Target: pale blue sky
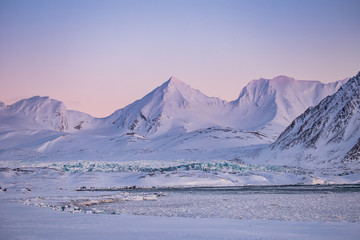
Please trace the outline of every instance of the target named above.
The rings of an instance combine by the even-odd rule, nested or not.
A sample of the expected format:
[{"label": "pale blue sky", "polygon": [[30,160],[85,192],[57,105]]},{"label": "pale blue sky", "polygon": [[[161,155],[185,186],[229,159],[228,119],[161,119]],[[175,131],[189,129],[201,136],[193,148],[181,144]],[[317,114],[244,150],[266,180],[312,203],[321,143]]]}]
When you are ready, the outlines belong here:
[{"label": "pale blue sky", "polygon": [[267,0],[236,1],[186,0],[101,1],[83,0],[42,1],[32,0],[1,0],[0,8],[0,100],[10,104],[17,100],[35,95],[45,95],[65,102],[68,108],[83,111],[99,117],[105,116],[143,96],[173,75],[210,96],[216,96],[226,100],[234,100],[248,81],[262,77],[271,78],[280,75],[287,75],[299,79],[330,82],[354,75],[360,70],[360,1],[340,0],[336,1],[328,0],[277,1]]}]

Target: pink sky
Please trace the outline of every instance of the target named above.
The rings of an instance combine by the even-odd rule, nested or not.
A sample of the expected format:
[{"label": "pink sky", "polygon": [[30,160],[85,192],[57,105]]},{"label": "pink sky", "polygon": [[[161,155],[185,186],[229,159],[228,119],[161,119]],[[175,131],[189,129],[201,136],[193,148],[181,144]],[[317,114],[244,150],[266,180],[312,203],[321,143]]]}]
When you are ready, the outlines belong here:
[{"label": "pink sky", "polygon": [[173,75],[206,94],[228,100],[236,99],[242,88],[250,81],[261,77],[270,78],[280,75],[285,75],[304,80],[319,80],[325,82],[331,82],[355,75],[360,69],[360,30],[359,1],[305,1],[186,1],[91,1],[14,1],[0,1],[0,101],[11,104],[18,100],[36,95],[47,96],[64,102],[68,108],[82,111],[97,117],[103,117],[143,96],[167,80]]}]

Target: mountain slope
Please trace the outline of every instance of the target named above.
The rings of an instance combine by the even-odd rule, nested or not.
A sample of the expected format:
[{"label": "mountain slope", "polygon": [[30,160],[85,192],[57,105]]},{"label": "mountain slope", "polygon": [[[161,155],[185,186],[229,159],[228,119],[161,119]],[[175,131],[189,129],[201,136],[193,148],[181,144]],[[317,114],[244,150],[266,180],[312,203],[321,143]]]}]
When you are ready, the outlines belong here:
[{"label": "mountain slope", "polygon": [[270,147],[275,151],[279,151],[279,155],[289,154],[293,156],[293,161],[299,161],[303,164],[309,164],[314,163],[320,166],[336,166],[344,170],[349,169],[360,169],[359,149],[360,129],[360,73],[353,77],[334,94],[321,101],[317,106],[308,108],[303,114],[294,120],[291,124]]}]

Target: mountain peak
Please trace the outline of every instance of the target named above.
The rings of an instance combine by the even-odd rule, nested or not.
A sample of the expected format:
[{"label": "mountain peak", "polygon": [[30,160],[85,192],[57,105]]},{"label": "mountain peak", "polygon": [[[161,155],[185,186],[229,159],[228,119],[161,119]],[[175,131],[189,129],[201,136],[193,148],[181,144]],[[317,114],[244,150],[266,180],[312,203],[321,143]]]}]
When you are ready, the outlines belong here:
[{"label": "mountain peak", "polygon": [[159,91],[159,90],[164,94],[165,98],[179,96],[181,95],[182,97],[186,98],[192,95],[197,94],[203,94],[198,90],[194,89],[189,85],[184,82],[173,76],[159,87],[154,90],[154,93]]},{"label": "mountain peak", "polygon": [[181,80],[174,76],[171,76],[168,81],[170,83],[175,83],[173,84],[179,83],[183,83]]},{"label": "mountain peak", "polygon": [[171,76],[168,81],[167,81],[162,85],[165,85],[167,87],[184,88],[192,88],[184,82],[177,78],[178,77]]}]

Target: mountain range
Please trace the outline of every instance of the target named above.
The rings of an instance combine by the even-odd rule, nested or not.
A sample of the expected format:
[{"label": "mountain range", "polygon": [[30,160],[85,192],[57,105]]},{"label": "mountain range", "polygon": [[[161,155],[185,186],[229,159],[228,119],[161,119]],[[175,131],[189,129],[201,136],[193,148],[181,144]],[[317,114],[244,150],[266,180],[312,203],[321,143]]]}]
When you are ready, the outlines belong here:
[{"label": "mountain range", "polygon": [[[64,103],[50,98],[37,96],[19,101],[11,105],[0,104],[0,159],[21,160],[29,159],[74,160],[103,160],[112,161],[135,160],[172,160],[176,159],[201,160],[221,159],[260,163],[269,162],[274,165],[306,166],[310,168],[325,162],[331,167],[341,165],[344,170],[357,169],[359,164],[359,74],[353,78],[325,84],[318,81],[303,81],[284,76],[268,79],[253,80],[242,89],[238,98],[230,102],[213,97],[209,97],[176,78],[172,77],[167,81],[142,98],[104,118],[95,118],[87,114],[67,109]],[[340,162],[352,163],[346,166]]]},{"label": "mountain range", "polygon": [[112,128],[112,134],[123,134],[129,132],[134,132],[146,136],[158,136],[170,132],[183,133],[210,127],[226,127],[230,128],[256,131],[261,130],[274,130],[274,137],[310,106],[316,105],[325,97],[337,91],[344,81],[325,84],[317,81],[298,81],[292,78],[281,76],[273,79],[261,79],[252,81],[241,91],[240,95],[236,100],[229,102],[213,97],[209,97],[174,77],[155,89],[144,97],[104,118],[94,118],[87,114],[76,111],[68,110],[62,102],[46,97],[37,96],[19,101],[14,104],[7,106],[3,103],[1,104],[0,117],[1,123],[28,129],[43,129],[67,132],[74,132],[81,130]]}]

